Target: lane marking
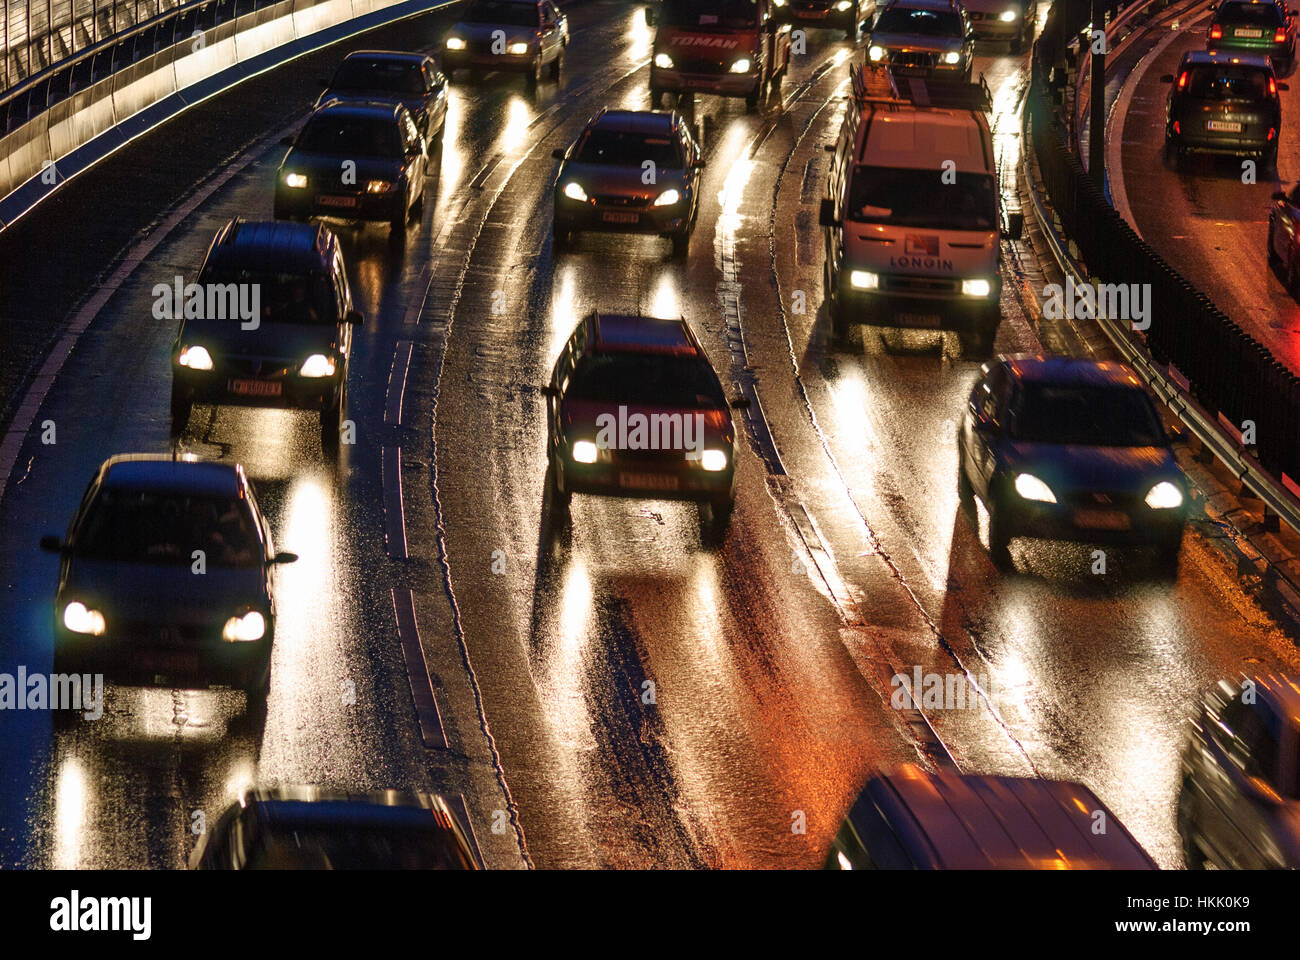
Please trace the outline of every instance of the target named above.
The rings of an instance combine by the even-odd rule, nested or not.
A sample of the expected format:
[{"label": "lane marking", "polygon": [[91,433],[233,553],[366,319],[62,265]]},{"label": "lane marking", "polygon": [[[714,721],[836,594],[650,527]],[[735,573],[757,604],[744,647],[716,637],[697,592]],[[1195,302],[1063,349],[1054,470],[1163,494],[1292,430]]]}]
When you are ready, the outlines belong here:
[{"label": "lane marking", "polygon": [[392,592],[396,622],[422,739],[426,746],[446,750],[448,745],[419,634],[412,591],[408,588],[393,587]]},{"label": "lane marking", "polygon": [[386,424],[400,426],[402,422],[404,394],[413,350],[413,342],[408,340],[398,340],[388,382],[384,420]]},{"label": "lane marking", "polygon": [[382,478],[384,521],[384,533],[387,552],[391,559],[409,560],[404,517],[404,505],[401,474],[402,456],[400,446],[384,446],[382,450],[381,472]]}]

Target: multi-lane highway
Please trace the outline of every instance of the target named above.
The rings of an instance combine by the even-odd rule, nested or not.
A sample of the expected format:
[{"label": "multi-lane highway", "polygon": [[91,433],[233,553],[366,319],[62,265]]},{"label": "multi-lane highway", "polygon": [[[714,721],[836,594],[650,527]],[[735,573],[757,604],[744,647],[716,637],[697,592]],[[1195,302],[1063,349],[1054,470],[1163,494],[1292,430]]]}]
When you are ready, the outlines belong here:
[{"label": "multi-lane highway", "polygon": [[[0,501],[0,671],[48,669],[57,560],[37,549],[41,534],[62,533],[97,465],[111,453],[177,451],[245,465],[281,548],[301,557],[284,568],[266,729],[242,722],[240,694],[111,688],[103,720],[53,732],[47,713],[0,712],[6,775],[0,789],[0,864],[33,867],[182,867],[194,846],[196,811],[210,823],[244,786],[313,783],[357,790],[398,788],[458,795],[488,867],[818,867],[852,797],[871,773],[908,763],[1085,782],[1164,868],[1183,865],[1174,812],[1185,723],[1205,688],[1244,669],[1300,671],[1294,626],[1236,570],[1233,529],[1205,519],[1197,491],[1204,469],[1184,457],[1195,503],[1177,579],[1159,577],[1141,551],[1112,550],[1100,575],[1089,547],[1016,543],[1014,572],[998,572],[957,495],[956,429],[981,363],[937,335],[865,333],[835,347],[823,303],[823,246],[817,211],[848,88],[848,64],[864,55],[837,32],[812,31],[779,88],[748,114],[742,101],[700,96],[692,107],[708,166],[695,239],[684,261],[660,238],[589,235],[556,252],[550,235],[555,148],[565,148],[601,106],[646,109],[652,34],[636,5],[600,0],[570,5],[566,75],[531,94],[510,74],[453,83],[444,148],[435,159],[422,218],[394,245],[383,228],[339,227],[363,324],[355,333],[349,400],[357,436],[337,467],[322,459],[311,414],[200,407],[174,446],[167,416],[173,324],[152,318],[153,285],[193,276],[216,229],[232,217],[270,218],[284,122],[308,116],[316,77],[350,48],[393,46],[436,51],[451,15],[418,17],[279,69],[277,110],[240,108],[256,87],[238,88],[130,146],[111,163],[128,164],[139,195],[109,205],[140,238],[124,251],[76,245],[99,213],[51,202],[18,225],[31,236],[84,249],[80,296],[103,292],[33,420],[56,425],[57,443],[32,432]],[[544,512],[546,413],[541,389],[572,327],[592,309],[687,317],[729,390],[746,394],[735,516],[720,545],[702,536],[704,514],[691,504],[575,497],[567,529]],[[1178,262],[1203,263],[1232,220],[1234,264],[1262,244],[1261,213],[1270,185],[1243,186],[1207,171],[1180,178],[1149,163],[1155,142],[1137,132],[1124,154],[1130,203],[1148,240],[1174,216],[1192,239]],[[1052,271],[1030,238],[1004,244],[1000,353],[1090,350],[1076,330],[1038,315]],[[995,94],[991,121],[1004,194],[1019,197],[1020,112],[1028,61],[981,43],[975,65]],[[891,709],[891,675],[913,670],[971,676],[985,694],[973,706],[915,714]],[[105,165],[67,188],[71,198],[112,190],[119,169]],[[1150,70],[1132,107],[1154,97],[1178,40]],[[4,304],[10,317],[41,319],[39,301]],[[209,156],[173,156],[167,143],[190,143]],[[1299,169],[1293,141],[1284,141],[1281,169]]]}]

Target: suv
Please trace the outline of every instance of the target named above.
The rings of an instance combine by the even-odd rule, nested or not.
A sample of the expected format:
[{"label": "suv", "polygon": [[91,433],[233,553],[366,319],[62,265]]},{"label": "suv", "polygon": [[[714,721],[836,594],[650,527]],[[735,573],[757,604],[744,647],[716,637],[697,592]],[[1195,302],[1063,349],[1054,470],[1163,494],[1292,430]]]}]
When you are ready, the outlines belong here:
[{"label": "suv", "polygon": [[1208,7],[1214,14],[1208,28],[1206,48],[1210,50],[1238,51],[1268,56],[1282,75],[1288,74],[1295,60],[1296,32],[1294,18],[1298,12],[1271,0],[1226,0]]},{"label": "suv", "polygon": [[974,32],[963,6],[955,0],[893,0],[877,16],[869,35],[868,62],[888,66],[895,76],[947,76],[967,80],[971,77],[974,54]]},{"label": "suv", "polygon": [[1260,156],[1267,167],[1276,168],[1281,118],[1279,91],[1288,88],[1275,80],[1273,65],[1265,55],[1189,51],[1183,55],[1177,76],[1166,74],[1160,79],[1172,86],[1166,102],[1165,151],[1176,163],[1189,151]]},{"label": "suv", "polygon": [[[362,323],[362,316],[354,309],[341,248],[336,236],[324,226],[273,222],[248,222],[236,219],[221,228],[208,249],[195,286],[202,299],[196,314],[182,318],[172,350],[171,411],[173,434],[183,433],[194,403],[319,410],[322,447],[327,454],[337,455],[346,402],[348,365],[352,341],[352,326]],[[235,300],[258,307],[247,316],[237,315],[228,306]]]},{"label": "suv", "polygon": [[1032,44],[1037,17],[1037,0],[961,0],[978,39],[989,40],[1009,40],[1011,53],[1020,53],[1027,45]]},{"label": "suv", "polygon": [[443,139],[447,109],[446,78],[428,55],[410,52],[365,50],[348,54],[329,81],[321,81],[324,90],[315,104],[317,109],[332,101],[360,101],[397,100],[407,108],[426,143],[427,151],[434,152]]},{"label": "suv", "polygon": [[372,102],[332,101],[316,110],[296,138],[285,138],[280,143],[291,148],[277,171],[274,213],[276,219],[305,220],[313,216],[325,216],[355,221],[388,221],[394,240],[404,237],[407,220],[420,214],[423,208],[428,161],[426,145],[408,109],[400,102]]},{"label": "suv", "polygon": [[549,66],[551,78],[557,81],[562,77],[565,49],[569,42],[568,20],[551,0],[472,0],[462,18],[450,31],[444,43],[443,66],[450,76],[457,69],[468,68],[473,73],[480,71],[507,71],[524,73],[530,88],[537,88],[544,69]]},{"label": "suv", "polygon": [[782,21],[803,26],[820,27],[843,30],[847,39],[856,42],[860,34],[863,22],[874,14],[876,5],[875,0],[773,0],[776,14]]},{"label": "suv", "polygon": [[721,382],[686,321],[593,313],[582,320],[564,345],[547,386],[542,391],[548,400],[548,487],[552,508],[566,515],[573,492],[612,496],[691,500],[710,504],[715,535],[725,530],[731,516],[735,492],[734,447],[736,434],[729,407],[745,408],[749,401],[741,399],[728,404]]},{"label": "suv", "polygon": [[554,237],[557,247],[566,246],[574,230],[595,230],[658,234],[672,239],[674,257],[686,256],[699,206],[701,170],[704,166],[700,149],[689,127],[678,113],[618,111],[603,110],[593,119],[568,151],[556,150],[552,156],[563,161],[554,188]]}]

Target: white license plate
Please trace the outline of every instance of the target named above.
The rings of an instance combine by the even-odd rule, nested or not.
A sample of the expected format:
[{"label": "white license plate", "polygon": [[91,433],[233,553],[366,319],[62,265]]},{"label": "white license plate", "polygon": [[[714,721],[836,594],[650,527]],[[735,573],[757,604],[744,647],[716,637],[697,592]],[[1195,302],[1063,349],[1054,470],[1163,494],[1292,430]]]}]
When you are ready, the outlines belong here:
[{"label": "white license plate", "polygon": [[640,217],[639,213],[619,212],[615,212],[607,211],[602,213],[602,218],[604,222],[616,224],[635,224],[639,223]]},{"label": "white license plate", "polygon": [[677,476],[669,474],[619,472],[619,485],[624,488],[665,491],[676,491],[679,486],[679,480]]},{"label": "white license plate", "polygon": [[340,196],[322,195],[317,198],[317,202],[323,206],[342,208],[356,208],[359,204],[359,198],[348,196]]},{"label": "white license plate", "polygon": [[1084,508],[1075,510],[1073,516],[1074,523],[1077,527],[1085,529],[1108,530],[1126,530],[1130,528],[1130,519],[1127,513],[1117,510],[1095,509]]},{"label": "white license plate", "polygon": [[1233,33],[1234,37],[1251,38],[1260,38],[1263,34],[1261,29],[1247,28],[1236,28]]},{"label": "white license plate", "polygon": [[898,325],[908,327],[938,327],[941,323],[941,316],[937,314],[905,313],[897,313],[894,320]]},{"label": "white license plate", "polygon": [[1230,132],[1238,133],[1242,131],[1244,125],[1240,122],[1224,121],[1216,121],[1212,120],[1206,122],[1206,128],[1211,131]]},{"label": "white license plate", "polygon": [[282,383],[278,381],[263,380],[231,379],[228,386],[231,393],[246,396],[280,396],[282,392]]}]

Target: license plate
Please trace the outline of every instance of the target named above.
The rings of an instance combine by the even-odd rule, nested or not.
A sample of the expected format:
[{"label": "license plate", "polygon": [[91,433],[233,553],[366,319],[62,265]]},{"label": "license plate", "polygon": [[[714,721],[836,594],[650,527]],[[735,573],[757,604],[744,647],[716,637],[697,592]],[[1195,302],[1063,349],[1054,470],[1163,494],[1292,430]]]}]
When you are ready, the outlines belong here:
[{"label": "license plate", "polygon": [[1251,38],[1261,38],[1263,34],[1261,29],[1247,28],[1236,28],[1233,33],[1234,37]]},{"label": "license plate", "polygon": [[652,490],[673,491],[678,490],[679,482],[678,477],[670,474],[619,472],[619,485],[626,488]]},{"label": "license plate", "polygon": [[639,223],[640,217],[639,213],[619,212],[615,212],[607,211],[602,213],[602,218],[604,222],[618,224],[635,224]]},{"label": "license plate", "polygon": [[359,198],[350,196],[338,196],[324,195],[317,198],[318,205],[339,208],[356,208],[359,204]]},{"label": "license plate", "polygon": [[158,675],[164,676],[187,675],[197,672],[199,663],[197,652],[175,651],[147,651],[140,654],[140,662],[142,666]]},{"label": "license plate", "polygon": [[282,385],[281,381],[238,379],[231,379],[228,386],[231,393],[246,396],[280,396],[282,392]]},{"label": "license plate", "polygon": [[822,10],[803,10],[799,12],[799,17],[806,19],[823,19],[827,17],[830,11]]},{"label": "license plate", "polygon": [[891,66],[890,70],[894,75],[909,76],[929,76],[932,71],[931,67],[914,65],[907,65],[905,66]]},{"label": "license plate", "polygon": [[1206,128],[1211,131],[1232,132],[1241,132],[1243,125],[1241,122],[1211,120],[1206,122]]},{"label": "license plate", "polygon": [[1102,530],[1126,530],[1130,528],[1130,519],[1127,513],[1118,510],[1096,509],[1079,509],[1074,512],[1073,519],[1076,526],[1080,528]]},{"label": "license plate", "polygon": [[937,314],[903,313],[897,313],[894,321],[901,326],[912,327],[938,327],[941,323],[941,316]]}]

